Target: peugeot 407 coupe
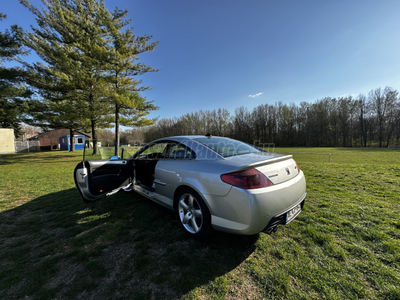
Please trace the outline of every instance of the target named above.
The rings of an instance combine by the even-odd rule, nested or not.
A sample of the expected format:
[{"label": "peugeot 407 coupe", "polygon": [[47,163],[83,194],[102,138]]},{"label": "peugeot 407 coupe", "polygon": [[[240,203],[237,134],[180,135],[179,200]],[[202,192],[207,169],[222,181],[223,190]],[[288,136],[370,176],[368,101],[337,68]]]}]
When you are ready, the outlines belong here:
[{"label": "peugeot 407 coupe", "polygon": [[113,157],[109,160],[89,161],[84,160],[77,165],[74,172],[76,186],[85,202],[91,202],[114,194],[120,190],[131,190],[170,209],[175,212],[184,230],[190,235],[196,238],[204,238],[216,230],[239,234],[250,235],[262,232],[274,232],[279,225],[289,223],[302,211],[306,195],[306,181],[303,173],[291,156],[268,152],[260,148],[235,140],[223,137],[207,136],[176,136],[156,140],[144,146],[129,158]]}]

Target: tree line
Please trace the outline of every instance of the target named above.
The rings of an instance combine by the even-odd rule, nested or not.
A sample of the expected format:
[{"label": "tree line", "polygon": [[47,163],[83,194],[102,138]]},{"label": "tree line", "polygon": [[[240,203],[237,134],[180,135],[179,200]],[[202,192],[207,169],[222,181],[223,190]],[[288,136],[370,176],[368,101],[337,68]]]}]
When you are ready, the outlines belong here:
[{"label": "tree line", "polygon": [[[146,118],[150,111],[158,109],[152,102],[141,96],[140,92],[152,88],[147,86],[142,86],[137,77],[148,72],[155,72],[159,70],[139,62],[139,55],[145,52],[153,51],[159,42],[152,42],[149,35],[138,36],[133,33],[133,28],[127,26],[132,22],[126,18],[129,11],[116,8],[112,13],[107,9],[103,1],[91,0],[43,0],[41,9],[36,8],[26,0],[19,1],[36,16],[37,26],[26,32],[16,25],[0,34],[0,126],[14,128],[16,135],[20,134],[20,122],[45,129],[70,128],[71,144],[73,151],[73,130],[80,130],[91,133],[93,139],[97,141],[97,131],[102,128],[115,128],[115,152],[119,153],[120,125],[135,127],[153,124],[154,120]],[[24,57],[29,51],[33,51],[41,58],[36,62],[28,62]],[[5,67],[3,62],[12,60],[19,63],[19,67]],[[0,21],[7,16],[0,12]],[[94,143],[94,154],[97,153],[97,143]]]},{"label": "tree line", "polygon": [[144,140],[149,141],[166,136],[195,134],[203,135],[207,133],[234,138],[253,144],[273,143],[278,146],[294,146],[317,147],[321,146],[340,147],[365,147],[372,146],[387,147],[391,144],[400,145],[400,101],[398,92],[390,87],[372,89],[367,96],[363,95],[334,98],[328,97],[318,100],[313,103],[303,102],[297,105],[293,103],[287,104],[279,102],[272,105],[266,104],[260,105],[252,110],[242,107],[236,108],[233,114],[222,108],[186,114],[178,118],[166,119],[161,119],[154,125],[147,128],[143,132]]}]

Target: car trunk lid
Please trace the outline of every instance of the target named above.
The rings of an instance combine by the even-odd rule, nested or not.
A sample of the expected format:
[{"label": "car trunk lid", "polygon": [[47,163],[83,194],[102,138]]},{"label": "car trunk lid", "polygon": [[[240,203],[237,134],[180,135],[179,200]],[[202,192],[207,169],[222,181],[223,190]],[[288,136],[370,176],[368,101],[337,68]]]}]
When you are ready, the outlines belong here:
[{"label": "car trunk lid", "polygon": [[238,171],[247,169],[254,168],[262,173],[274,184],[278,184],[284,182],[293,178],[298,175],[299,171],[298,167],[291,155],[284,155],[273,153],[268,153],[268,155],[263,153],[264,154],[252,154],[232,157],[226,158],[232,161],[235,160],[242,160],[243,162],[247,162],[247,164],[237,170]]},{"label": "car trunk lid", "polygon": [[275,184],[281,183],[291,179],[298,175],[299,171],[298,167],[296,163],[291,156],[287,157],[287,158],[283,160],[277,161],[273,163],[259,165],[259,166],[255,167],[258,171],[262,172],[269,180]]}]

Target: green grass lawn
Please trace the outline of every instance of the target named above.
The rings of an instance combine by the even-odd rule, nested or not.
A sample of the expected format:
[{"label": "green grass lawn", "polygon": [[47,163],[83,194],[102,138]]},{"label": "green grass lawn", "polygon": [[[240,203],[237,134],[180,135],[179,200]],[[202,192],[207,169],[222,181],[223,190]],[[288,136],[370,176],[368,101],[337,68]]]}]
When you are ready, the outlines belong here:
[{"label": "green grass lawn", "polygon": [[[75,166],[81,158],[81,151],[73,153],[59,151],[49,152],[0,155],[0,299],[248,299],[400,299],[400,151],[391,149],[279,148],[275,152],[291,152],[306,175],[308,193],[304,210],[289,226],[282,226],[274,235],[236,236],[217,232],[208,240],[196,241],[188,237],[180,228],[174,213],[133,193],[122,193],[90,205],[84,204],[75,188],[72,174]],[[303,154],[298,152],[331,153],[331,164],[326,155]]]}]

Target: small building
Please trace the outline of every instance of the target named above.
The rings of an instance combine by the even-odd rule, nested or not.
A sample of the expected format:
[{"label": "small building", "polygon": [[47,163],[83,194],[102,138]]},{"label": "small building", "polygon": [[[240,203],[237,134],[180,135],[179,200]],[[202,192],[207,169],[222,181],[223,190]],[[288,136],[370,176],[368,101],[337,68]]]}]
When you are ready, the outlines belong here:
[{"label": "small building", "polygon": [[[60,142],[60,137],[64,137],[64,138],[70,135],[70,130],[68,129],[56,129],[43,133],[41,133],[36,136],[29,138],[29,140],[38,140],[40,143],[40,147],[41,151],[52,150],[60,150],[61,143]],[[87,141],[90,137],[91,136],[78,131],[73,131],[74,136],[84,136]]]},{"label": "small building", "polygon": [[[85,141],[85,135],[81,134],[83,135],[74,135],[74,149],[77,150],[82,150],[84,149]],[[70,150],[70,135],[66,135],[66,136],[59,137],[59,142],[60,150]]]},{"label": "small building", "polygon": [[4,128],[0,128],[0,153],[15,153],[14,136],[14,129]]}]

